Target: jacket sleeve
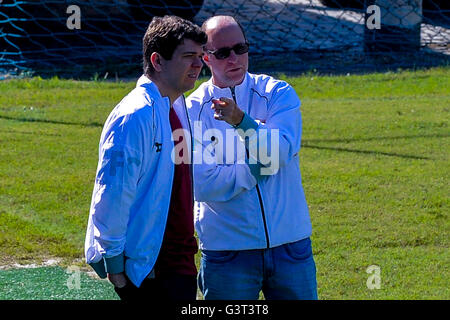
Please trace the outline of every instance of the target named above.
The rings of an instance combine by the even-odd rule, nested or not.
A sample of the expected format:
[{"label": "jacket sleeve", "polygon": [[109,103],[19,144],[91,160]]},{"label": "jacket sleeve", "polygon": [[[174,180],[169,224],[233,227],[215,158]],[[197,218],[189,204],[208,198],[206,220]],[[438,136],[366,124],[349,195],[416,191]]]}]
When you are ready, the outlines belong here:
[{"label": "jacket sleeve", "polygon": [[99,160],[92,199],[85,246],[86,260],[101,277],[106,277],[106,273],[119,273],[124,271],[124,257],[123,253],[126,240],[127,227],[131,207],[136,197],[137,186],[140,176],[142,160],[140,152],[133,147],[139,145],[140,137],[137,125],[129,119],[129,115],[118,119],[104,130],[99,148]]},{"label": "jacket sleeve", "polygon": [[[243,191],[253,189],[258,182],[252,174],[249,166],[245,161],[245,156],[237,163],[227,164],[217,162],[215,154],[214,142],[208,143],[204,141],[205,136],[198,136],[194,133],[193,164],[194,186],[194,194],[195,200],[200,202],[217,201],[228,201]],[[201,132],[205,132],[204,122],[194,122],[194,132]],[[202,126],[203,129],[197,131],[196,126]]]},{"label": "jacket sleeve", "polygon": [[288,83],[282,82],[274,90],[268,106],[268,117],[265,123],[258,123],[247,114],[245,114],[243,120],[236,128],[238,133],[242,139],[248,138],[246,145],[249,152],[250,163],[261,165],[261,175],[272,175],[277,173],[279,169],[284,166],[296,155],[300,148],[302,125],[300,107],[301,103],[294,89]]}]

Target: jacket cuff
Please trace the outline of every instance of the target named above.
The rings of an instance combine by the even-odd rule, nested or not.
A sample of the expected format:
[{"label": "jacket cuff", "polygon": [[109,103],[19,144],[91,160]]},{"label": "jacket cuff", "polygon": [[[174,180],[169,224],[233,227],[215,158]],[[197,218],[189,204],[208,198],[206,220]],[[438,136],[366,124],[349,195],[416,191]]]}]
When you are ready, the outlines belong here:
[{"label": "jacket cuff", "polygon": [[258,130],[257,129],[259,124],[246,113],[244,113],[244,116],[241,122],[241,123],[236,126],[235,125],[235,129],[242,129],[244,132],[250,129]]},{"label": "jacket cuff", "polygon": [[124,267],[124,254],[122,251],[122,253],[116,256],[108,258],[104,258],[106,267],[106,272],[108,273],[115,274],[123,272],[125,268]]},{"label": "jacket cuff", "polygon": [[89,264],[94,270],[101,279],[103,279],[107,277],[107,275],[105,265],[103,257],[99,262],[93,263],[89,263]]}]

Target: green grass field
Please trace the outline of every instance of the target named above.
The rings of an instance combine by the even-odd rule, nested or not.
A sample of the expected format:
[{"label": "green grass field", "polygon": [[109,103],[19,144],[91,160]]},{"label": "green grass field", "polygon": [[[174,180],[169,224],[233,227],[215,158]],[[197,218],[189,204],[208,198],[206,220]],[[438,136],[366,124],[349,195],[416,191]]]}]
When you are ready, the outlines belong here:
[{"label": "green grass field", "polygon": [[[313,74],[295,78],[283,77],[294,86],[302,101],[303,133],[300,159],[303,181],[313,225],[313,247],[317,268],[319,299],[450,299],[449,205],[450,67],[423,71],[349,76],[317,76]],[[66,268],[70,265],[85,267],[82,261],[86,226],[97,161],[98,143],[103,123],[114,106],[134,87],[135,83],[31,79],[0,81],[0,266],[40,262],[56,257],[61,259],[60,267],[0,270],[0,299],[116,299],[110,283],[93,279],[82,273],[80,290],[68,290]],[[368,289],[366,282],[370,275],[365,271],[370,264],[380,267],[380,289]]]}]

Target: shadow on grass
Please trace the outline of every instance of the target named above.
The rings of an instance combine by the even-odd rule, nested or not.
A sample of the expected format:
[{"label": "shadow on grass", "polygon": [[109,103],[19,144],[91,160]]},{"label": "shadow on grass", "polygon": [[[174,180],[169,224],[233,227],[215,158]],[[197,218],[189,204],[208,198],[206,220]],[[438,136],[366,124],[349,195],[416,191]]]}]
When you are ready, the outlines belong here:
[{"label": "shadow on grass", "polygon": [[321,143],[325,142],[334,143],[346,143],[362,141],[392,140],[410,139],[427,138],[445,138],[450,137],[450,133],[446,133],[442,134],[433,134],[413,135],[391,136],[372,137],[362,138],[350,138],[328,139],[306,139],[302,140],[302,147],[309,148],[338,151],[359,153],[368,154],[390,156],[410,159],[425,160],[433,160],[432,158],[428,157],[409,155],[394,153],[383,152],[379,151],[361,150],[345,148],[313,145],[310,143]]},{"label": "shadow on grass", "polygon": [[357,138],[350,138],[328,139],[306,139],[302,142],[309,143],[332,142],[336,142],[340,143],[341,142],[345,143],[357,141],[365,141],[388,140],[406,139],[427,138],[441,138],[450,137],[450,133],[447,133],[443,134],[428,134],[418,135],[396,136],[383,136],[379,137]]},{"label": "shadow on grass", "polygon": [[303,148],[311,148],[323,150],[327,150],[340,151],[356,153],[368,154],[375,155],[382,155],[387,156],[404,158],[420,160],[432,160],[432,158],[419,156],[394,153],[383,152],[379,151],[375,151],[361,150],[344,148],[336,147],[330,147],[318,146],[307,144],[302,145]]},{"label": "shadow on grass", "polygon": [[0,114],[0,119],[16,121],[23,122],[30,122],[45,123],[54,124],[67,125],[71,125],[87,127],[103,127],[102,123],[93,122],[89,123],[82,123],[70,122],[54,120],[41,119],[29,118],[18,118],[1,115]]},{"label": "shadow on grass", "polygon": [[[31,135],[35,135],[38,133],[36,132],[31,131],[27,132],[25,131],[9,130],[0,130],[0,133],[11,134],[18,134]],[[49,136],[60,137],[63,135],[59,134],[53,134],[49,133],[39,132],[38,134],[41,136]]]}]

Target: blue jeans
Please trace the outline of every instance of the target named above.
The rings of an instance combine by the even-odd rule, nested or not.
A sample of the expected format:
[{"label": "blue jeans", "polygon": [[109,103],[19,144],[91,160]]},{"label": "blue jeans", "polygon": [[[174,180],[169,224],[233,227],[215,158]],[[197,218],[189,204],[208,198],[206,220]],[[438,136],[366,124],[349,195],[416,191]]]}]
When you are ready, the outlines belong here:
[{"label": "blue jeans", "polygon": [[198,283],[205,300],[257,300],[262,289],[266,300],[317,300],[316,266],[313,257],[310,238],[268,249],[233,251],[219,251],[203,250],[202,253],[200,270],[198,278]]}]

